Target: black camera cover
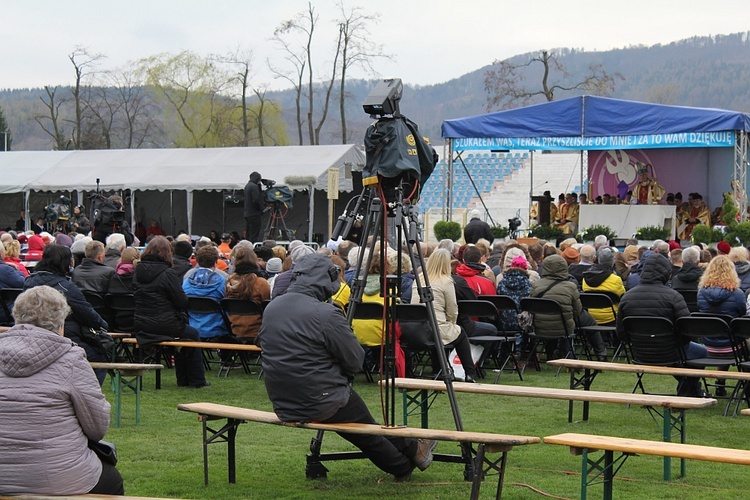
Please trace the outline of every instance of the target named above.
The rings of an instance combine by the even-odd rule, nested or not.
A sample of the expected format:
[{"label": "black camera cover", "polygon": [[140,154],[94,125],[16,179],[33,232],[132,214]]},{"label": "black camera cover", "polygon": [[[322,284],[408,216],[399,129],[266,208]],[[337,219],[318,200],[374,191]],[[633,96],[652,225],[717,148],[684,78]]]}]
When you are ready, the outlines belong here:
[{"label": "black camera cover", "polygon": [[363,179],[379,175],[389,178],[393,178],[405,175],[409,176],[420,181],[420,187],[424,184],[432,173],[438,161],[438,156],[434,149],[421,135],[416,124],[404,116],[380,118],[367,129],[364,142],[366,151],[366,164],[362,172]]},{"label": "black camera cover", "polygon": [[276,186],[269,188],[264,192],[265,202],[268,203],[281,203],[285,204],[291,208],[292,207],[293,193],[291,189],[286,186]]}]

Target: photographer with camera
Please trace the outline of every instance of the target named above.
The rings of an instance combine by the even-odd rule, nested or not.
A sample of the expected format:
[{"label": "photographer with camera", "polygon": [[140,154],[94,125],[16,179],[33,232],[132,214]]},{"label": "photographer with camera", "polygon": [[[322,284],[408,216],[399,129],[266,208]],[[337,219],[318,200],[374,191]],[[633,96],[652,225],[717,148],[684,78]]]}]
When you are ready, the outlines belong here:
[{"label": "photographer with camera", "polygon": [[466,244],[475,244],[480,239],[484,238],[491,243],[494,239],[494,236],[489,225],[480,219],[480,212],[476,209],[472,209],[470,212],[470,220],[464,228],[464,239]]},{"label": "photographer with camera", "polygon": [[251,242],[257,242],[261,240],[262,224],[262,216],[264,212],[264,202],[262,190],[260,184],[262,175],[256,171],[250,174],[248,182],[244,188],[244,215],[246,223],[245,239]]}]

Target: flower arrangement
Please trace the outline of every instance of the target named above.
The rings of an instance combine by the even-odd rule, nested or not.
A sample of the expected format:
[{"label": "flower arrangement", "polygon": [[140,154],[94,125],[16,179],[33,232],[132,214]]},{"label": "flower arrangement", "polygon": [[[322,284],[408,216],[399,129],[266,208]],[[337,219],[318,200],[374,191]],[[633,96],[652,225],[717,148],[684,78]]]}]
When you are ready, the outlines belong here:
[{"label": "flower arrangement", "polygon": [[550,241],[555,241],[556,239],[564,234],[564,229],[553,226],[545,225],[539,225],[531,228],[530,232],[530,236]]},{"label": "flower arrangement", "polygon": [[617,237],[617,233],[608,226],[604,225],[592,225],[592,226],[585,228],[579,235],[582,241],[592,241],[599,235],[603,235],[607,237],[607,240],[611,240]]},{"label": "flower arrangement", "polygon": [[669,230],[664,228],[661,226],[643,226],[645,227],[638,228],[636,232],[636,238],[640,240],[655,240],[659,239],[666,240],[669,238]]}]

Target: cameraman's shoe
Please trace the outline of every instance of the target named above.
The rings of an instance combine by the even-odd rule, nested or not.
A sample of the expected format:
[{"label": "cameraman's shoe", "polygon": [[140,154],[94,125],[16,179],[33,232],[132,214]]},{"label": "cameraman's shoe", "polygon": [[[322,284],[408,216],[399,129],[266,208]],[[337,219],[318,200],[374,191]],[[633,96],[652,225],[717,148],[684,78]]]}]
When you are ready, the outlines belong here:
[{"label": "cameraman's shoe", "polygon": [[418,446],[416,454],[412,458],[413,464],[422,471],[426,470],[431,464],[433,460],[433,452],[438,443],[437,440],[418,439]]}]

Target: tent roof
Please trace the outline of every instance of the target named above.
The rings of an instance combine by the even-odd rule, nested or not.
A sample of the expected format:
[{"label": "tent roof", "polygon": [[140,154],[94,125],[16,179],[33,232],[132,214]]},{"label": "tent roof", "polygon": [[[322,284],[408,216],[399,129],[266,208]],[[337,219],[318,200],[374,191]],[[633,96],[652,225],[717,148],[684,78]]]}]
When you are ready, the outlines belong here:
[{"label": "tent roof", "polygon": [[740,130],[750,131],[750,115],[726,110],[672,106],[592,96],[582,96],[516,109],[443,121],[442,138],[518,138],[541,137],[592,137],[623,136],[647,134],[667,134],[693,132],[714,132]]},{"label": "tent roof", "polygon": [[88,150],[84,151],[10,152],[0,154],[0,170],[3,174],[0,184],[0,194],[29,190],[46,191],[79,190],[93,190],[97,188],[96,180],[100,179],[100,188],[106,190],[120,189],[143,190],[206,190],[243,189],[251,172],[258,171],[265,178],[276,180],[279,185],[285,184],[284,179],[289,176],[312,176],[317,178],[316,189],[327,190],[327,168],[340,167],[340,191],[352,191],[351,169],[358,170],[365,164],[364,154],[354,145],[328,145],[324,146],[298,146],[174,149]]}]

